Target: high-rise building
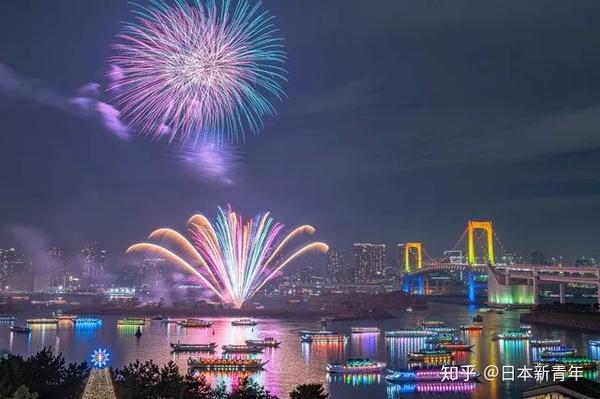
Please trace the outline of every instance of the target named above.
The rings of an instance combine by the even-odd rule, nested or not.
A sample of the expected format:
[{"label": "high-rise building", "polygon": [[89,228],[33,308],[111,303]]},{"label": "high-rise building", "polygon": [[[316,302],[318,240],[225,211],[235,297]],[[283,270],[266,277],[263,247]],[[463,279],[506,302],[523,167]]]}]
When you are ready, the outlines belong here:
[{"label": "high-rise building", "polygon": [[85,247],[81,250],[81,255],[83,262],[83,268],[82,272],[85,277],[94,278],[99,277],[103,272],[105,268],[107,253],[107,251],[103,248],[99,242],[94,242],[91,246]]},{"label": "high-rise building", "polygon": [[327,254],[327,277],[329,281],[338,282],[344,282],[348,280],[348,273],[345,267],[346,266],[345,259],[345,253],[343,250],[335,249],[330,249]]},{"label": "high-rise building", "polygon": [[166,275],[165,276],[165,271],[166,265],[165,260],[161,258],[157,258],[153,259],[145,259],[142,263],[141,273],[139,281],[139,287],[145,289],[151,289],[156,288],[164,284]]},{"label": "high-rise building", "polygon": [[355,282],[360,283],[379,281],[385,277],[384,273],[386,265],[386,248],[385,244],[355,243],[354,246],[354,256],[355,274],[354,278]]},{"label": "high-rise building", "polygon": [[530,254],[530,264],[535,265],[544,265],[545,261],[544,257],[543,252],[535,250],[537,251],[532,251]]},{"label": "high-rise building", "polygon": [[55,247],[50,247],[47,252],[47,261],[46,268],[45,272],[52,276],[55,279],[63,279],[67,272],[65,251],[63,248]]},{"label": "high-rise building", "polygon": [[311,263],[306,263],[302,268],[300,271],[300,278],[301,282],[306,283],[310,283],[314,273],[313,272],[313,267]]},{"label": "high-rise building", "polygon": [[0,290],[4,290],[8,282],[9,278],[11,278],[24,275],[30,272],[31,264],[24,255],[19,253],[13,248],[7,249],[0,249]]}]

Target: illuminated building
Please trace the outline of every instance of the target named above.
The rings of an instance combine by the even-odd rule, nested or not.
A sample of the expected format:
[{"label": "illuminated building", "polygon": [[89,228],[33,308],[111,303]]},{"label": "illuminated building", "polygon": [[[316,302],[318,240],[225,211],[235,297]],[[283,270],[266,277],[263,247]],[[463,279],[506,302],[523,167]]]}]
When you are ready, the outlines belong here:
[{"label": "illuminated building", "polygon": [[24,275],[28,274],[31,268],[31,262],[26,259],[25,256],[19,253],[13,248],[7,249],[0,249],[0,290],[6,290],[9,281],[14,282],[21,279]]},{"label": "illuminated building", "polygon": [[545,263],[543,252],[539,251],[535,250],[537,251],[532,251],[530,254],[530,264],[535,265],[544,265]]},{"label": "illuminated building", "polygon": [[83,262],[83,268],[82,272],[85,277],[95,278],[100,276],[104,270],[107,256],[107,251],[100,246],[102,245],[98,242],[94,242],[91,246],[85,247],[81,250],[81,255]]},{"label": "illuminated building", "polygon": [[345,253],[343,250],[335,249],[331,249],[327,254],[327,280],[334,282],[341,282],[349,280],[345,268]]},{"label": "illuminated building", "polygon": [[386,248],[384,244],[356,243],[354,245],[354,257],[355,273],[354,278],[357,283],[360,283],[372,281],[380,281],[385,277],[384,272],[386,264]]}]

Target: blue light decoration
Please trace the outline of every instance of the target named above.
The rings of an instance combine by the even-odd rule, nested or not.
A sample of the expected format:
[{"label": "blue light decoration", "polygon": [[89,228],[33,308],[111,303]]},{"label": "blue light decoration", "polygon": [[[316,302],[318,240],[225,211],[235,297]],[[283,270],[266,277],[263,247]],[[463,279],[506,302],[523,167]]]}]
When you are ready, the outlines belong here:
[{"label": "blue light decoration", "polygon": [[94,368],[106,368],[110,360],[110,354],[106,349],[102,349],[101,348],[94,350],[94,351],[91,355],[91,362]]}]

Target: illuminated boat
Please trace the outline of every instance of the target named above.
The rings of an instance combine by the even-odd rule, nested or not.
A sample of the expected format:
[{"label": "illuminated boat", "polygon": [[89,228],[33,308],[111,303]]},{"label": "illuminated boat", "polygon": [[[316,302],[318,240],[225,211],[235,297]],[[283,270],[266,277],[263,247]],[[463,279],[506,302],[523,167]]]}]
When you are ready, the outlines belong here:
[{"label": "illuminated boat", "polygon": [[271,337],[268,337],[263,339],[247,340],[244,342],[248,345],[251,345],[259,347],[278,347],[281,343],[281,341],[277,341],[277,340]]},{"label": "illuminated boat", "polygon": [[369,359],[349,359],[344,363],[327,363],[326,368],[327,372],[332,373],[378,373],[384,370],[386,366],[386,362],[379,362],[373,361]]},{"label": "illuminated boat", "polygon": [[471,351],[471,350],[474,346],[475,345],[470,345],[465,343],[461,341],[456,341],[458,342],[439,343],[441,344],[436,345],[436,349],[444,349],[455,352],[462,352],[460,351],[466,352]]},{"label": "illuminated boat", "polygon": [[420,326],[428,329],[431,327],[442,327],[446,324],[444,322],[437,320],[422,320],[418,322],[419,327]]},{"label": "illuminated boat", "polygon": [[433,327],[424,327],[424,329],[428,331],[432,331],[438,334],[452,333],[457,331],[457,328],[439,326],[435,326]]},{"label": "illuminated boat", "polygon": [[77,316],[75,315],[63,314],[56,315],[59,322],[69,321],[74,322],[77,318]]},{"label": "illuminated boat", "polygon": [[241,318],[243,319],[235,320],[231,322],[232,326],[254,326],[258,324],[257,322],[251,319],[247,318]]},{"label": "illuminated boat", "polygon": [[564,358],[545,359],[535,362],[534,361],[534,365],[542,366],[550,366],[550,371],[558,369],[559,368],[554,366],[564,367],[567,371],[571,367],[577,367],[581,370],[597,370],[598,364],[596,360],[586,357],[562,357]]},{"label": "illuminated boat", "polygon": [[94,317],[78,317],[78,318],[74,320],[75,325],[97,325],[101,324],[102,320],[98,318]]},{"label": "illuminated boat", "polygon": [[434,337],[436,334],[436,332],[419,328],[417,329],[407,329],[401,330],[385,331],[385,337]]},{"label": "illuminated boat", "polygon": [[426,363],[433,364],[442,364],[451,363],[454,359],[451,351],[444,349],[437,349],[431,350],[423,349],[417,352],[409,352],[407,355],[409,361]]},{"label": "illuminated boat", "polygon": [[532,329],[532,326],[528,324],[521,324],[519,328],[522,330],[528,331]]},{"label": "illuminated boat", "polygon": [[160,315],[157,315],[152,317],[152,320],[157,321],[162,321],[166,318],[165,317]]},{"label": "illuminated boat", "polygon": [[315,343],[342,343],[347,342],[349,336],[338,334],[331,334],[327,335],[312,335],[302,336],[301,339],[302,342]]},{"label": "illuminated boat", "polygon": [[120,326],[141,326],[145,325],[146,321],[144,318],[124,318],[126,319],[121,319],[117,320],[117,325]]},{"label": "illuminated boat", "polygon": [[461,325],[460,328],[461,330],[466,331],[480,331],[483,329],[483,325],[481,324],[469,324],[467,325]]},{"label": "illuminated boat", "polygon": [[299,330],[298,333],[300,336],[304,336],[323,335],[333,335],[337,334],[336,332],[327,330]]},{"label": "illuminated boat", "polygon": [[590,346],[596,347],[600,347],[600,340],[590,340],[589,343]]},{"label": "illuminated boat", "polygon": [[182,321],[178,323],[181,327],[190,328],[207,328],[211,327],[214,323],[213,322],[200,319],[188,319]]},{"label": "illuminated boat", "polygon": [[58,319],[56,318],[38,318],[34,319],[27,319],[26,322],[29,325],[54,325],[58,324]]},{"label": "illuminated boat", "polygon": [[469,372],[465,369],[461,367],[454,376],[459,377],[453,381],[447,379],[444,381],[444,376],[448,377],[448,371],[440,367],[433,367],[435,368],[415,369],[417,370],[405,369],[400,369],[389,374],[385,378],[386,382],[395,383],[428,382],[445,382],[451,383],[457,381],[462,381],[477,380],[481,373],[473,372]]},{"label": "illuminated boat", "polygon": [[358,334],[363,333],[375,333],[379,334],[380,333],[380,329],[377,327],[351,327],[351,332],[354,333]]},{"label": "illuminated boat", "polygon": [[14,315],[6,314],[0,314],[0,322],[14,322],[16,319]]},{"label": "illuminated boat", "polygon": [[26,325],[14,325],[9,327],[11,332],[20,333],[29,333],[32,331],[31,327],[30,327]]},{"label": "illuminated boat", "polygon": [[183,320],[178,319],[168,318],[163,318],[161,321],[162,324],[178,324]]},{"label": "illuminated boat", "polygon": [[560,339],[553,337],[545,337],[547,338],[534,339],[530,339],[530,345],[533,347],[551,347],[560,346],[562,342],[561,341]]},{"label": "illuminated boat", "polygon": [[575,356],[577,352],[576,349],[571,348],[562,346],[562,347],[555,348],[544,350],[541,352],[540,356],[543,358],[552,358],[571,357]]},{"label": "illuminated boat", "polygon": [[491,336],[493,340],[529,340],[531,337],[531,332],[524,330],[510,330],[503,333],[495,333]]},{"label": "illuminated boat", "polygon": [[267,362],[260,359],[246,359],[240,358],[240,359],[210,358],[192,358],[190,357],[187,362],[189,367],[195,369],[211,371],[242,371],[261,370]]},{"label": "illuminated boat", "polygon": [[434,337],[427,338],[425,342],[428,344],[434,345],[444,343],[451,343],[456,342],[459,340],[451,333],[444,333],[440,334],[436,334]]},{"label": "illuminated boat", "polygon": [[222,349],[224,353],[252,353],[250,354],[262,353],[262,352],[264,348],[262,347],[251,345],[243,344],[245,345],[224,345],[223,344]]},{"label": "illuminated boat", "polygon": [[214,352],[218,345],[216,343],[200,344],[189,344],[177,342],[178,343],[171,343],[170,345],[172,352]]}]

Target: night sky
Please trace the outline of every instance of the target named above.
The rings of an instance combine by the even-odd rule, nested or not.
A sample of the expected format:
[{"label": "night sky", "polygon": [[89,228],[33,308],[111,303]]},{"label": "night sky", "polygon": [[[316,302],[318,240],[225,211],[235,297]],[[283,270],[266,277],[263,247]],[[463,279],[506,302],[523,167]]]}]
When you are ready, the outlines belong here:
[{"label": "night sky", "polygon": [[125,135],[98,114],[74,107],[72,98],[110,102],[104,90],[112,44],[122,22],[132,18],[126,1],[22,1],[0,2],[0,231],[0,248],[23,238],[22,229],[44,235],[50,244],[73,249],[99,239],[116,255],[157,227],[168,226],[181,230],[187,217],[198,211],[214,216],[218,205],[230,204],[248,216],[269,209],[275,218],[290,226],[307,223],[317,227],[317,238],[348,249],[354,241],[385,242],[423,241],[428,254],[436,255],[453,246],[470,218],[492,220],[505,248],[527,255],[532,249],[569,257],[600,254],[600,131],[600,1],[545,0],[451,1],[397,0],[264,0],[287,42],[289,81],[284,85],[289,98],[276,105],[278,116],[266,120],[264,130],[233,149],[233,165],[212,175],[194,170],[179,159],[176,148],[129,132]]}]

